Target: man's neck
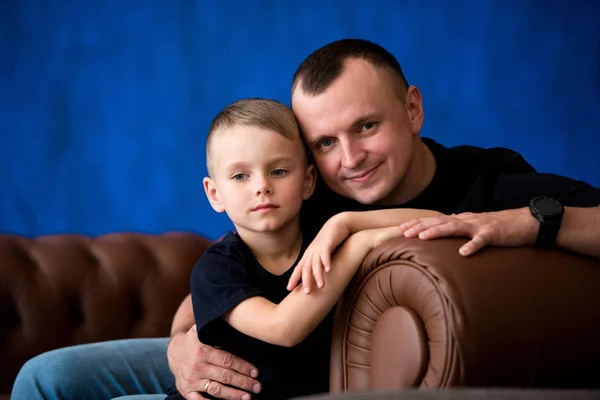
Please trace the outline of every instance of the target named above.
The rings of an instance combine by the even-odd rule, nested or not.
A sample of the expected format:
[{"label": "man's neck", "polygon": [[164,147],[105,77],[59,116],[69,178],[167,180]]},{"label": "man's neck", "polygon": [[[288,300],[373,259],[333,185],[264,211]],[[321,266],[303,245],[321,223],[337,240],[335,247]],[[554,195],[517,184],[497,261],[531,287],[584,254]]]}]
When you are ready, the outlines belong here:
[{"label": "man's neck", "polygon": [[299,219],[298,217],[277,231],[267,232],[256,232],[238,228],[238,234],[249,248],[260,264],[268,271],[276,275],[280,275],[284,273],[292,266],[299,256],[302,246],[302,234],[300,228]]},{"label": "man's neck", "polygon": [[416,137],[414,147],[415,145],[413,160],[405,177],[400,183],[396,191],[385,199],[376,203],[377,205],[394,206],[402,205],[412,200],[422,193],[432,181],[436,171],[437,165],[435,157],[429,148],[421,141],[420,137]]}]

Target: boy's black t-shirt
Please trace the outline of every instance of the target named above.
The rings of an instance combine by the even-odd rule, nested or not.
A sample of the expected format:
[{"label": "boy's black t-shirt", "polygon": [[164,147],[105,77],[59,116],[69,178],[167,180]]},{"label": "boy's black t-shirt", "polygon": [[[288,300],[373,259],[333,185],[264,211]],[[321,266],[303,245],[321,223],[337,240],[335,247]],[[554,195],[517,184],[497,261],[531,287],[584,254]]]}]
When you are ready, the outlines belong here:
[{"label": "boy's black t-shirt", "polygon": [[319,176],[314,195],[305,202],[302,212],[303,231],[315,234],[331,216],[344,211],[363,211],[387,208],[409,208],[434,210],[447,214],[466,212],[487,212],[526,207],[531,199],[542,195],[552,197],[566,206],[589,207],[600,205],[600,190],[580,181],[556,175],[539,173],[516,152],[505,148],[494,148],[486,149],[466,145],[447,148],[428,138],[422,138],[423,142],[432,152],[436,160],[436,171],[431,182],[418,196],[404,204],[386,207],[362,204],[337,194],[327,187]]},{"label": "boy's black t-shirt", "polygon": [[[194,314],[199,338],[204,344],[219,347],[255,365],[259,371],[258,379],[262,385],[261,394],[252,394],[252,399],[283,399],[317,393],[327,392],[329,388],[329,352],[331,340],[332,312],[326,318],[305,340],[295,347],[285,347],[267,343],[241,333],[229,325],[221,317],[245,299],[256,296],[264,297],[274,303],[280,303],[290,292],[285,288],[293,270],[293,265],[282,275],[274,275],[263,268],[240,237],[233,233],[228,233],[221,241],[212,245],[202,256],[193,270],[190,283]],[[304,237],[301,255],[313,237]]]}]

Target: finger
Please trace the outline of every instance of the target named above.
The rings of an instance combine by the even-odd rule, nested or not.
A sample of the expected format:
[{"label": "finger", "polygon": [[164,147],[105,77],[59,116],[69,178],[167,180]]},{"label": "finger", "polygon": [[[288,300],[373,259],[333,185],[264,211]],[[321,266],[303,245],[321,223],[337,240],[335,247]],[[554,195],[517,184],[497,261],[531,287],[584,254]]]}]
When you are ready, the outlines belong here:
[{"label": "finger", "polygon": [[287,289],[287,290],[291,291],[295,289],[297,287],[301,277],[302,277],[302,270],[301,265],[297,265],[294,270],[288,282]]},{"label": "finger", "polygon": [[304,291],[307,295],[311,293],[312,285],[312,278],[311,274],[312,274],[311,268],[306,267],[302,269],[302,284]]},{"label": "finger", "polygon": [[324,282],[322,268],[320,261],[321,260],[317,258],[318,262],[313,264],[312,268],[313,274],[314,277],[318,288],[322,288],[324,286]]},{"label": "finger", "polygon": [[[233,384],[237,387],[250,390],[254,384],[258,383],[255,379],[258,375],[258,370],[255,366],[248,362],[223,350],[218,349],[213,347],[207,346],[210,350],[206,358],[208,363],[221,368],[221,369],[217,371],[220,375],[211,377],[212,376],[207,376],[207,378],[219,381],[226,384]],[[241,381],[241,384],[235,384],[241,378],[249,378]],[[232,374],[228,374],[230,370]]]},{"label": "finger", "polygon": [[445,224],[450,222],[448,221],[454,221],[451,219],[440,217],[432,217],[430,218],[424,218],[420,219],[414,224],[404,232],[404,236],[409,237],[414,237],[427,230],[435,226]]},{"label": "finger", "polygon": [[[248,392],[253,393],[259,393],[262,387],[260,383],[254,379],[230,369],[214,367],[206,374],[208,379],[212,382],[209,386],[215,385],[216,384],[220,391],[225,390],[218,387],[223,386],[229,388],[238,393],[244,393]],[[200,387],[194,387],[195,390],[205,391],[206,384],[209,380],[199,380]],[[207,392],[214,395],[211,391]]]},{"label": "finger", "polygon": [[331,254],[328,252],[322,253],[321,260],[324,266],[325,271],[328,272],[331,270]]},{"label": "finger", "polygon": [[451,221],[445,223],[441,225],[434,226],[426,229],[418,233],[418,237],[425,240],[430,239],[434,239],[443,237],[456,236],[469,236],[469,225],[455,221]]},{"label": "finger", "polygon": [[489,243],[489,239],[487,235],[483,234],[480,234],[475,236],[475,237],[465,244],[459,249],[459,253],[464,256],[469,256],[474,254],[478,251],[484,247]]},{"label": "finger", "polygon": [[407,221],[401,224],[400,227],[401,229],[406,230],[410,229],[411,228],[421,221],[418,219],[412,219],[414,220]]},{"label": "finger", "polygon": [[229,400],[250,400],[251,396],[247,393],[243,391],[230,387],[223,385],[218,382],[214,381],[210,381],[206,388],[206,392],[215,398]]},{"label": "finger", "polygon": [[187,393],[184,395],[182,394],[183,397],[187,400],[202,400],[202,399],[206,400],[206,398],[199,393],[197,392],[189,392],[191,393]]}]

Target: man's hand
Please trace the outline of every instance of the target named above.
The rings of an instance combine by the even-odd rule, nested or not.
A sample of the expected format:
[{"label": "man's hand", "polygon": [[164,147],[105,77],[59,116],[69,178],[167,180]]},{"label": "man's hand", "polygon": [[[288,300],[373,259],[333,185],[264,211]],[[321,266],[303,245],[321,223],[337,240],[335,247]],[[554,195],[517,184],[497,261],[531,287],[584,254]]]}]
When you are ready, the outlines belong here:
[{"label": "man's hand", "polygon": [[167,352],[169,366],[175,377],[176,387],[186,400],[206,399],[199,392],[206,392],[217,398],[231,400],[248,400],[252,397],[248,392],[259,393],[261,388],[260,383],[254,379],[258,376],[258,372],[254,366],[226,352],[201,343],[198,339],[195,324],[188,332],[175,334],[170,341]]},{"label": "man's hand", "polygon": [[521,208],[496,212],[482,213],[464,213],[456,215],[414,219],[401,225],[405,237],[417,237],[421,239],[432,239],[452,236],[467,237],[472,239],[459,249],[459,253],[464,256],[469,256],[488,245],[510,247],[515,247],[534,244],[539,230],[539,223],[531,214],[529,208]]},{"label": "man's hand", "polygon": [[295,290],[301,278],[303,288],[306,294],[311,293],[312,288],[313,276],[318,288],[324,287],[323,271],[328,272],[331,266],[331,255],[340,244],[349,237],[351,233],[341,214],[331,218],[327,222],[321,229],[315,238],[307,248],[294,270],[288,282],[287,289],[290,291]]}]

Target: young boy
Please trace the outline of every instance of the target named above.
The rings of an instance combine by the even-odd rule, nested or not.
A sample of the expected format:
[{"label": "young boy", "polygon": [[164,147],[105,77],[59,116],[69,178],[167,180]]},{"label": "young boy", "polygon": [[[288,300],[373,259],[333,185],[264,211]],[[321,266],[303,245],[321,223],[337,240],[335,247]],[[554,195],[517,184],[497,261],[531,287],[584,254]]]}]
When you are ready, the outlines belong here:
[{"label": "young boy", "polygon": [[[329,350],[331,337],[331,310],[368,252],[380,243],[401,233],[399,227],[364,230],[351,235],[336,252],[318,290],[309,295],[303,294],[301,286],[291,292],[286,289],[290,277],[304,250],[313,238],[302,233],[299,216],[302,202],[310,197],[315,187],[316,173],[313,166],[309,164],[294,116],[289,108],[275,101],[262,99],[245,99],[231,104],[216,116],[209,130],[206,147],[207,164],[209,175],[203,182],[208,201],[216,212],[226,212],[237,230],[206,250],[191,274],[191,292],[198,337],[203,343],[223,348],[253,363],[260,371],[261,392],[252,396],[256,399],[282,399],[328,391]],[[382,218],[380,222],[369,220],[374,226],[389,222],[389,218]],[[209,391],[211,381],[205,384],[205,392]],[[177,394],[169,398],[182,398]],[[352,229],[347,223],[344,228]]]}]

